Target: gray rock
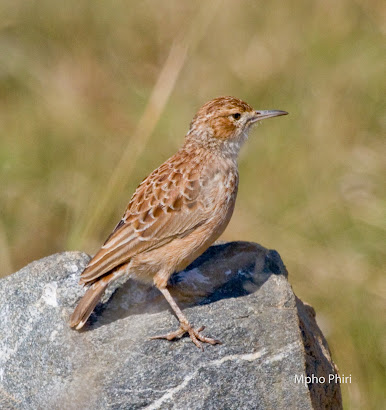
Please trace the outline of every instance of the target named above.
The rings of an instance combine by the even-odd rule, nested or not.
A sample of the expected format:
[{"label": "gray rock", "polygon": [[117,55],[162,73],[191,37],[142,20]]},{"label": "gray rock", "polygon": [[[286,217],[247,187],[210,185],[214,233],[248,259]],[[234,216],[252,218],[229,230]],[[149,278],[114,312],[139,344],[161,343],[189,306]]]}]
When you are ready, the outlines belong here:
[{"label": "gray rock", "polygon": [[[222,345],[206,346],[203,353],[187,338],[172,342],[148,339],[152,336],[176,329],[177,322],[158,290],[131,280],[115,291],[107,303],[99,305],[83,331],[78,332],[68,328],[67,321],[84,289],[78,285],[79,276],[89,259],[88,255],[78,252],[56,254],[32,263],[16,273],[0,281],[0,408],[13,409],[281,409],[342,408],[339,383],[328,383],[328,374],[338,374],[326,342],[315,321],[313,309],[296,298],[287,280],[287,273],[278,253],[253,243],[235,242],[213,246],[186,270],[174,275],[171,282],[172,292],[193,324],[206,326],[205,334],[222,340]],[[327,377],[326,383],[307,383],[305,377]]]}]

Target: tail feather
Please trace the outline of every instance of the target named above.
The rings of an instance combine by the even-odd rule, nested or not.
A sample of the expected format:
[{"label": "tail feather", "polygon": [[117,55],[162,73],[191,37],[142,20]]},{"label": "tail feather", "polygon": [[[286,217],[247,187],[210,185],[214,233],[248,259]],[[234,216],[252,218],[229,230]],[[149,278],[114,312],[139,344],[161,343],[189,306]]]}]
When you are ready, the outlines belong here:
[{"label": "tail feather", "polygon": [[80,301],[70,318],[69,323],[70,327],[74,327],[78,330],[82,328],[91,314],[97,304],[101,298],[108,285],[110,281],[104,278],[92,284]]},{"label": "tail feather", "polygon": [[125,273],[127,273],[128,263],[115,267],[111,272],[104,276],[98,279],[93,283],[89,287],[72,314],[69,321],[69,325],[77,330],[81,329],[84,325],[104,293],[109,284]]}]

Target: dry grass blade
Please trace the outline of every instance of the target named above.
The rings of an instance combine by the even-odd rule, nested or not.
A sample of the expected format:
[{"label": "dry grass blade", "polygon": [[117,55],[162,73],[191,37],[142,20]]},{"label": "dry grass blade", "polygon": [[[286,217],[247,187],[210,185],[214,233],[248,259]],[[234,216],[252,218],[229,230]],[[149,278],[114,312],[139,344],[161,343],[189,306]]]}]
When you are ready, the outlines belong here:
[{"label": "dry grass blade", "polygon": [[1,223],[0,224],[0,259],[2,263],[2,267],[3,271],[7,274],[13,272],[13,268],[11,260],[11,255],[9,246],[5,232],[5,231]]}]

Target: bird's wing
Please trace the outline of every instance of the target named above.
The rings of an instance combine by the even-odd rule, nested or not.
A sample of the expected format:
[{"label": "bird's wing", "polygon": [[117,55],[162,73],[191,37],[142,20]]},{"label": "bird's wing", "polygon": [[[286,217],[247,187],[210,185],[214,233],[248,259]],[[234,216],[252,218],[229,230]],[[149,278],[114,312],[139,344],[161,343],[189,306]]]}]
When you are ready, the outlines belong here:
[{"label": "bird's wing", "polygon": [[181,153],[171,158],[151,174],[139,185],[132,198],[123,217],[102,247],[92,259],[81,275],[81,283],[92,282],[112,269],[128,261],[137,254],[158,248],[178,237],[186,236],[206,221],[210,217],[212,209],[200,199],[201,186],[199,181],[202,162],[186,158]]}]

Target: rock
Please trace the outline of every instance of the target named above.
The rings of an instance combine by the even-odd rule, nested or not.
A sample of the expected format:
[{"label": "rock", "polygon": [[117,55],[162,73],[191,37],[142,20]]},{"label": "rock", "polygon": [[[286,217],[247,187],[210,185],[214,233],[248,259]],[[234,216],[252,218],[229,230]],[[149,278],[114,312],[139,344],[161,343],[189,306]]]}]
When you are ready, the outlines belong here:
[{"label": "rock", "polygon": [[171,282],[173,293],[192,323],[206,326],[205,334],[223,341],[222,345],[206,346],[203,353],[187,338],[172,342],[148,339],[152,336],[177,329],[177,322],[157,289],[130,280],[114,292],[108,303],[99,305],[84,330],[78,332],[67,327],[68,318],[84,290],[78,283],[79,276],[89,259],[88,255],[78,252],[56,254],[32,263],[16,273],[0,281],[0,408],[15,409],[263,409],[271,408],[282,409],[342,408],[339,383],[308,383],[306,377],[326,377],[337,372],[325,340],[315,321],[313,309],[296,298],[287,280],[287,273],[278,253],[253,243],[235,242],[213,246],[184,271],[174,275]]}]

